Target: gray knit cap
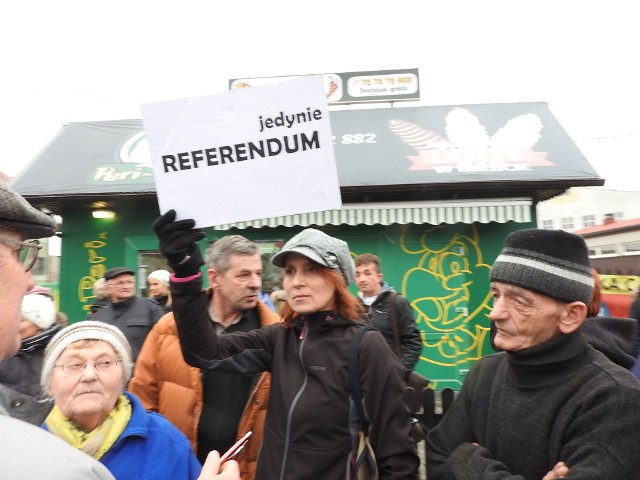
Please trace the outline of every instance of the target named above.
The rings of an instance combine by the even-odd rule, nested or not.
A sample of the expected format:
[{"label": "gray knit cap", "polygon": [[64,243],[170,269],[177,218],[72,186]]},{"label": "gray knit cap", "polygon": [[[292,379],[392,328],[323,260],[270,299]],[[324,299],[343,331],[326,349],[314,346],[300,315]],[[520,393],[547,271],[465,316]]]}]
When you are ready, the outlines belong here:
[{"label": "gray knit cap", "polygon": [[580,301],[589,305],[594,287],[594,283],[586,243],[582,237],[560,230],[527,229],[514,232],[507,237],[503,248],[493,265],[490,275],[491,280],[518,286],[564,302]]},{"label": "gray knit cap", "polygon": [[61,355],[68,346],[78,341],[85,340],[100,340],[110,344],[121,359],[124,372],[124,384],[126,385],[131,377],[133,366],[131,348],[126,338],[120,329],[104,322],[85,320],[70,325],[62,329],[51,339],[45,350],[40,384],[43,388],[47,389],[49,384],[53,368]]},{"label": "gray knit cap", "polygon": [[285,258],[287,254],[293,252],[298,253],[321,265],[340,271],[345,279],[347,286],[355,279],[355,266],[348,245],[345,241],[332,237],[323,232],[313,228],[307,228],[290,239],[277,254],[274,255],[271,260],[274,265],[281,268],[284,267]]},{"label": "gray knit cap", "polygon": [[27,239],[35,239],[53,236],[55,234],[57,225],[52,217],[43,213],[29,204],[26,200],[5,183],[0,180],[0,228],[5,227],[14,229],[21,233]]}]

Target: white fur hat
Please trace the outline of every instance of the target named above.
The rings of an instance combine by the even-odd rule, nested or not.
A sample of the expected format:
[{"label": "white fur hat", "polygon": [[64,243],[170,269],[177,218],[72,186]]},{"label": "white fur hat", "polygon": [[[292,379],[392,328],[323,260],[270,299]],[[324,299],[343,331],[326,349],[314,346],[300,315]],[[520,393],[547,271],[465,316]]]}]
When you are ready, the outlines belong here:
[{"label": "white fur hat", "polygon": [[165,270],[155,270],[148,275],[148,280],[151,279],[155,279],[161,282],[167,287],[169,287],[170,283],[170,277],[171,273],[169,271]]},{"label": "white fur hat", "polygon": [[121,359],[124,371],[124,384],[127,384],[131,376],[133,367],[131,347],[128,341],[120,329],[104,322],[85,320],[70,325],[64,328],[55,335],[45,349],[41,379],[41,386],[47,390],[51,375],[52,369],[66,348],[73,343],[83,340],[100,340],[106,342],[112,346]]},{"label": "white fur hat", "polygon": [[28,294],[23,297],[21,311],[22,317],[29,321],[42,330],[46,330],[56,321],[56,311],[55,306],[51,298],[45,295],[34,292]]}]

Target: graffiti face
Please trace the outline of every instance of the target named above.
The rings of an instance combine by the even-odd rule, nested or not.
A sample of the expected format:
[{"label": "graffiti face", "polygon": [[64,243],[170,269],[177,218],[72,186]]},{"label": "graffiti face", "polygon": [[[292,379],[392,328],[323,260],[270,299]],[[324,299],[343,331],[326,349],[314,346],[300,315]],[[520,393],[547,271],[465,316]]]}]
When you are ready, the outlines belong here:
[{"label": "graffiti face", "polygon": [[[485,326],[489,299],[488,290],[478,292],[475,283],[484,283],[490,267],[484,261],[478,233],[474,227],[453,225],[449,226],[435,226],[424,229],[408,230],[400,239],[399,243],[405,252],[417,257],[416,266],[405,273],[403,283],[408,287],[401,292],[411,299],[419,328],[426,331],[423,341],[423,353],[420,360],[438,367],[462,368],[481,357],[485,338],[489,329]],[[476,294],[471,296],[475,288]]]},{"label": "graffiti face", "polygon": [[492,282],[491,287],[493,302],[493,307],[489,315],[496,328],[494,343],[497,348],[507,351],[517,351],[540,344],[560,334],[560,323],[565,308],[563,304],[549,297],[515,286],[499,282]]}]

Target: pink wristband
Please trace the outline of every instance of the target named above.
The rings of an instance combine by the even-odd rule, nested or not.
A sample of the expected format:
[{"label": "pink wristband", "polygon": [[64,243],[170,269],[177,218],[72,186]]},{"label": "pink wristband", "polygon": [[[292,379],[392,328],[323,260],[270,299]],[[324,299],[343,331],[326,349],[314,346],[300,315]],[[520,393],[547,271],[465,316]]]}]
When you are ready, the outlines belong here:
[{"label": "pink wristband", "polygon": [[203,273],[199,272],[197,274],[187,277],[176,277],[174,273],[173,272],[170,276],[170,280],[174,282],[187,282],[195,279],[202,275],[202,274]]}]

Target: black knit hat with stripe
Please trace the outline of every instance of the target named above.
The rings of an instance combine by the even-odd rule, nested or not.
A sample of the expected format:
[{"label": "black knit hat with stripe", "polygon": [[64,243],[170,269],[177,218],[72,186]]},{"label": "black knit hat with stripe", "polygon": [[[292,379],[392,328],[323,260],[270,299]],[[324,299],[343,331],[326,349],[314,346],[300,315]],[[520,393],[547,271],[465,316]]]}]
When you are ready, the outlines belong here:
[{"label": "black knit hat with stripe", "polygon": [[580,301],[589,305],[593,292],[594,284],[587,247],[582,237],[560,230],[527,229],[514,232],[507,237],[503,248],[493,265],[490,275],[491,280],[518,286],[564,302]]}]

